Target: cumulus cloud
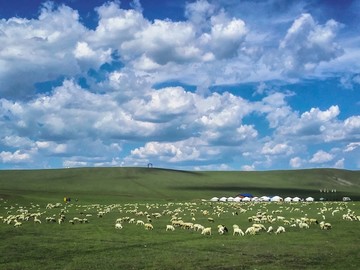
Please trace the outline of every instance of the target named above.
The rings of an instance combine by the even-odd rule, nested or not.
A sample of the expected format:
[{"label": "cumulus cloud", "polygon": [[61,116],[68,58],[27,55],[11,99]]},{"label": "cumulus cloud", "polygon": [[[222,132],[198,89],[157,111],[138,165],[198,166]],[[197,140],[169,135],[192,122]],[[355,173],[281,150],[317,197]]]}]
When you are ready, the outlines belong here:
[{"label": "cumulus cloud", "polygon": [[255,171],[255,166],[253,165],[244,165],[240,168],[244,171]]},{"label": "cumulus cloud", "polygon": [[320,62],[327,62],[338,57],[344,53],[343,49],[335,41],[336,34],[341,26],[339,23],[334,20],[329,20],[323,25],[318,24],[310,14],[304,13],[298,18],[297,18],[288,30],[286,35],[280,43],[279,49],[283,55],[282,60],[284,64],[284,68],[285,72],[294,73],[305,71],[312,71]]},{"label": "cumulus cloud", "polygon": [[355,150],[356,149],[360,147],[360,142],[352,142],[354,143],[349,143],[344,150],[344,152],[350,152]]},{"label": "cumulus cloud", "polygon": [[338,106],[334,105],[327,110],[323,111],[318,108],[311,108],[310,111],[307,111],[301,114],[299,118],[296,114],[291,113],[291,121],[288,121],[288,125],[283,126],[278,130],[283,134],[291,134],[301,136],[329,136],[328,139],[329,140],[334,137],[334,134],[329,134],[337,130],[332,127],[337,126],[336,117],[340,114],[340,110]]},{"label": "cumulus cloud", "polygon": [[[281,5],[282,10],[290,11],[286,16],[279,11],[267,15],[262,11],[257,14],[261,23],[257,23],[247,11],[271,6],[275,12],[273,2],[244,3],[229,3],[201,0],[185,3],[184,20],[160,19],[147,19],[139,0],[134,0],[128,9],[122,8],[119,1],[108,2],[96,8],[98,23],[94,29],[87,28],[77,11],[68,6],[45,3],[40,8],[38,18],[28,19],[15,17],[0,20],[0,159],[3,164],[23,164],[42,159],[36,164],[46,164],[47,159],[57,158],[57,163],[67,167],[80,166],[107,166],[140,165],[154,159],[164,165],[192,166],[198,168],[242,168],[246,170],[262,169],[277,164],[288,164],[295,169],[306,164],[304,153],[311,153],[316,149],[327,149],[335,144],[344,151],[315,153],[310,163],[335,162],[337,167],[353,161],[348,157],[357,151],[360,129],[360,116],[347,113],[340,104],[324,107],[305,108],[293,103],[301,91],[283,90],[296,88],[293,83],[308,75],[323,79],[335,70],[328,63],[334,64],[336,72],[341,71],[339,88],[357,89],[359,82],[359,67],[355,60],[359,54],[357,38],[346,38],[338,33],[343,30],[341,24],[330,18],[322,23],[317,21],[315,15],[306,12],[304,3]],[[295,74],[298,80],[288,82]]]},{"label": "cumulus cloud", "polygon": [[66,6],[62,6],[55,8],[49,4],[45,4],[42,9],[38,19],[31,20],[18,18],[12,18],[0,21],[0,42],[2,45],[0,52],[0,89],[2,96],[12,98],[16,97],[29,96],[34,92],[34,83],[56,79],[60,76],[72,75],[79,72],[79,67],[74,56],[71,52],[74,48],[77,42],[86,30],[84,26],[79,22],[79,16],[77,12]]},{"label": "cumulus cloud", "polygon": [[4,163],[23,163],[31,161],[31,155],[22,151],[18,150],[12,153],[13,152],[10,152],[4,151],[0,152],[0,160]]},{"label": "cumulus cloud", "polygon": [[315,153],[311,159],[308,161],[311,163],[317,163],[319,164],[328,162],[334,159],[334,155],[333,155],[322,150],[319,150],[319,151]]},{"label": "cumulus cloud", "polygon": [[336,162],[334,165],[335,168],[343,169],[344,167],[344,163],[345,159],[343,158],[341,159],[340,159],[337,161]]},{"label": "cumulus cloud", "polygon": [[275,155],[283,154],[287,155],[292,154],[293,151],[291,146],[287,145],[286,143],[282,143],[274,144],[274,142],[267,142],[263,147],[261,152],[262,154]]},{"label": "cumulus cloud", "polygon": [[291,158],[289,162],[289,164],[291,167],[292,168],[298,168],[302,167],[303,163],[303,160],[299,157],[293,157],[295,158]]}]

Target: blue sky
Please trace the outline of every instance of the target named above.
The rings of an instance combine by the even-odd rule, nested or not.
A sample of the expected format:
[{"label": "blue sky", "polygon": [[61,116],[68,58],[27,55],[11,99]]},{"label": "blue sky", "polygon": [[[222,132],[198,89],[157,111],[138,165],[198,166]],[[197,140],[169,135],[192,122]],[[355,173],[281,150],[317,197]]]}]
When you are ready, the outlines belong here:
[{"label": "blue sky", "polygon": [[173,1],[87,1],[73,0],[46,2],[41,1],[0,0],[0,169],[27,169],[120,166],[146,166],[150,162],[156,167],[191,170],[263,170],[317,168],[329,167],[360,170],[360,14],[360,0],[348,1],[225,0]]}]

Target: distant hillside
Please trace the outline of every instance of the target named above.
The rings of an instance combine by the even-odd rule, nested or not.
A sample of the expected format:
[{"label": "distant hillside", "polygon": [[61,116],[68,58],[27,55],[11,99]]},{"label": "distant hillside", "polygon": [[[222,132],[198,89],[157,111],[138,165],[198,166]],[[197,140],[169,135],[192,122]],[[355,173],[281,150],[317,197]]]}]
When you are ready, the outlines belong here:
[{"label": "distant hillside", "polygon": [[[344,196],[348,196],[355,200],[360,200],[360,171],[353,171],[333,169],[319,169],[251,172],[233,171],[183,171],[153,168],[127,167],[129,168],[83,168],[40,170],[6,170],[0,171],[0,197],[31,198],[41,200],[57,199],[67,196],[88,201],[110,200],[122,202],[127,201],[178,200],[208,199],[214,196],[234,196],[240,193],[251,193],[256,196],[269,195],[292,196],[312,196],[316,198],[324,197],[328,199],[339,199]],[[330,191],[320,193],[320,189]]]}]

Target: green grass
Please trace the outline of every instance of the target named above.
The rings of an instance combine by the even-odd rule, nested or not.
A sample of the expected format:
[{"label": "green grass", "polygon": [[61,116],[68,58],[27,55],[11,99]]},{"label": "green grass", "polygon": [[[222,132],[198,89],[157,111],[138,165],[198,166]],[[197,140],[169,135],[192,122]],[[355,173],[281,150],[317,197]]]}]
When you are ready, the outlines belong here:
[{"label": "green grass", "polygon": [[[0,221],[0,269],[360,269],[359,231],[360,221],[346,221],[341,218],[343,214],[351,211],[360,216],[360,202],[325,202],[289,204],[283,203],[244,203],[240,204],[204,202],[200,199],[208,199],[214,196],[233,196],[242,192],[249,192],[255,195],[310,196],[318,197],[330,194],[319,194],[319,188],[337,189],[337,197],[349,196],[353,199],[360,199],[360,172],[324,169],[297,171],[244,172],[191,172],[138,168],[117,168],[95,169],[80,169],[17,171],[0,171],[0,215],[4,218],[11,214],[19,214],[20,207],[32,213],[41,212],[42,224],[36,224],[31,220],[24,223],[19,229]],[[258,212],[266,212],[270,215],[280,215],[288,219],[307,216],[321,220],[323,214],[333,227],[330,231],[320,230],[319,225],[311,225],[308,230],[286,226],[287,233],[278,235],[263,233],[253,236],[246,235],[242,237],[216,234],[217,224],[224,224],[232,231],[232,225],[237,224],[244,230],[251,225],[247,219]],[[165,232],[165,226],[170,223],[171,216],[164,211],[180,211],[178,215],[184,220],[213,227],[213,236],[203,236],[198,232],[178,228],[173,232]],[[146,221],[145,216],[135,216],[134,209],[152,214],[158,212],[164,214],[158,219],[153,218],[154,231],[147,231],[139,225],[124,223],[122,231],[114,228],[116,218],[127,216]],[[54,216],[58,217],[61,209],[65,209],[66,221],[62,224],[46,223],[45,217]],[[67,220],[90,214],[89,223],[71,225]],[[62,202],[61,208],[45,209],[48,202]],[[111,206],[111,210],[101,218],[97,217],[97,212]],[[63,196],[73,197],[72,203],[62,203]],[[280,220],[272,224],[265,224],[266,227],[283,225]],[[330,213],[336,208],[341,209],[334,216]],[[209,216],[215,218],[215,223],[208,223]],[[204,216],[200,210],[207,210],[211,214]],[[196,221],[191,221],[191,213],[195,213]],[[239,207],[247,211],[241,214]]]}]

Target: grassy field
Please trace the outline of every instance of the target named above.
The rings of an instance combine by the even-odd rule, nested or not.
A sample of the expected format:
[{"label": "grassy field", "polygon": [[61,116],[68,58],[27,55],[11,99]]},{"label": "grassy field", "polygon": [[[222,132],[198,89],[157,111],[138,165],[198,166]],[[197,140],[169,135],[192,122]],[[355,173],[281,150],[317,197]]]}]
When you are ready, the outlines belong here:
[{"label": "grassy field", "polygon": [[[193,172],[138,168],[113,168],[95,169],[86,168],[80,169],[17,171],[0,171],[0,214],[2,221],[0,225],[1,242],[0,249],[0,269],[360,269],[359,231],[360,221],[343,220],[343,215],[360,216],[360,203],[356,201],[349,202],[281,203],[212,203],[205,201],[214,196],[234,196],[239,193],[252,193],[257,196],[267,195],[325,197],[329,200],[350,196],[354,201],[360,198],[360,172],[328,169],[260,172]],[[284,226],[287,233],[277,235],[260,231],[256,235],[232,236],[232,225],[237,224],[244,231],[253,224],[247,218],[261,214],[273,219],[272,223],[267,222],[263,224],[266,228]],[[184,221],[212,228],[212,235],[201,235],[200,231],[178,227],[173,231],[164,231],[173,216]],[[309,229],[300,229],[296,221],[302,218],[312,218],[331,223],[332,230],[321,230],[318,224],[311,224]],[[154,230],[145,230],[144,226],[129,223],[129,219],[147,221],[146,212],[151,218]],[[21,220],[22,226],[15,228],[13,222],[3,222],[11,215],[18,216],[22,214],[29,217],[29,221]],[[217,234],[217,227],[220,223],[229,227],[229,233],[222,235]],[[124,219],[121,230],[114,229],[117,218]],[[337,189],[336,193],[319,193],[320,189]],[[35,213],[40,213],[41,224],[33,222]],[[72,197],[72,201],[66,204],[62,201],[64,196]],[[45,208],[49,203],[53,205],[60,203],[59,207]],[[58,224],[58,219],[63,214],[65,218],[63,223]],[[49,217],[54,217],[57,222],[46,222]],[[285,223],[278,216],[284,217],[289,223]],[[209,222],[208,218],[213,218],[215,222]],[[89,221],[81,223],[77,219]],[[102,217],[97,216],[103,211]],[[69,220],[75,220],[74,225]],[[157,212],[160,216],[155,218]]]}]

